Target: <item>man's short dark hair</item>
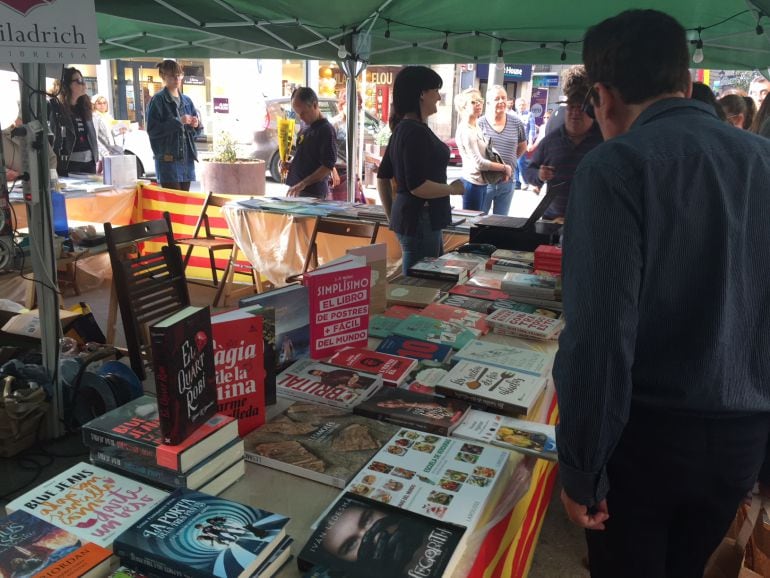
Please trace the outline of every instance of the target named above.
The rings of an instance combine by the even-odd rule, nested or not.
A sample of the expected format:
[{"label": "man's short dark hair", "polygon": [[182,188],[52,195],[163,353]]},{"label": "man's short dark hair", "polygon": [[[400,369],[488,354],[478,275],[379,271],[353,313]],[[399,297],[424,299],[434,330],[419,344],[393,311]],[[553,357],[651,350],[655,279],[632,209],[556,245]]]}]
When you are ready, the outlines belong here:
[{"label": "man's short dark hair", "polygon": [[291,99],[292,100],[296,99],[304,104],[312,106],[318,104],[318,96],[312,88],[308,87],[299,87],[292,92]]},{"label": "man's short dark hair", "polygon": [[636,104],[663,94],[688,90],[690,79],[688,67],[690,57],[685,30],[672,16],[656,10],[629,10],[606,20],[590,28],[585,35],[583,47],[583,59],[591,83],[603,83],[615,88],[627,104]]},{"label": "man's short dark hair", "polygon": [[582,102],[592,85],[588,78],[586,71],[585,66],[581,65],[574,65],[563,70],[561,74],[562,91],[563,91],[567,101],[571,102],[576,101]]}]

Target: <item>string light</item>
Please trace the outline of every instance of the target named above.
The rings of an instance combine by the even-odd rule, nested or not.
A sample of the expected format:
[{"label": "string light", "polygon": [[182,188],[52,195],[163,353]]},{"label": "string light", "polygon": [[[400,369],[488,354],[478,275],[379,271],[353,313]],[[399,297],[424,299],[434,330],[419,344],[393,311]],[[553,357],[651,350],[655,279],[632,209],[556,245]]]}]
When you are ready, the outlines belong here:
[{"label": "string light", "polygon": [[563,47],[562,51],[560,55],[560,59],[561,61],[565,61],[567,57],[566,50],[568,43],[567,41],[562,41],[562,45]]},{"label": "string light", "polygon": [[698,27],[697,30],[698,35],[698,39],[695,43],[696,47],[692,57],[692,61],[696,64],[700,64],[704,59],[703,46],[703,42],[701,37],[702,27]]},{"label": "string light", "polygon": [[386,30],[384,34],[385,39],[390,38],[390,28],[389,30],[390,24],[390,20],[386,20]]},{"label": "string light", "polygon": [[505,67],[503,47],[503,40],[500,41],[499,49],[497,53],[496,65],[495,66],[497,71],[504,71]]},{"label": "string light", "polygon": [[757,22],[756,26],[755,31],[757,35],[761,35],[764,33],[764,29],[760,23],[760,21],[763,15],[764,14],[760,11],[757,16]]},{"label": "string light", "polygon": [[444,42],[442,46],[443,50],[447,50],[448,48],[448,39],[449,33],[447,30],[445,33],[445,38]]},{"label": "string light", "polygon": [[340,59],[345,59],[348,53],[344,43],[343,43],[339,45],[338,49],[337,54]]}]

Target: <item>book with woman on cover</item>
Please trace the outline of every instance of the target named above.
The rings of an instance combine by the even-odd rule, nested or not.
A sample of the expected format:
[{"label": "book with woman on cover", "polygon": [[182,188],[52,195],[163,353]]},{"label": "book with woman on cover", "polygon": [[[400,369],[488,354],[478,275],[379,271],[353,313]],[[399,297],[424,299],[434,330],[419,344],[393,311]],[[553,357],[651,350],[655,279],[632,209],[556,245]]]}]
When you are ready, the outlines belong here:
[{"label": "book with woman on cover", "polygon": [[152,346],[154,374],[156,382],[159,420],[164,443],[174,445],[180,443],[217,412],[217,394],[214,364],[212,329],[209,308],[189,306],[150,327],[150,338]]}]

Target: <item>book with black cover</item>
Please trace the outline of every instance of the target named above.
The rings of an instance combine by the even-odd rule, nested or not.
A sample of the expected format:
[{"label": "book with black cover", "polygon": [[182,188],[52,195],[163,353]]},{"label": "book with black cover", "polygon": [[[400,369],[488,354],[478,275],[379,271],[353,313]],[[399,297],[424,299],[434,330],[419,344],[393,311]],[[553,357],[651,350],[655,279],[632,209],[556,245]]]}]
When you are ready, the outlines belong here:
[{"label": "book with black cover", "polygon": [[159,420],[164,443],[174,445],[180,443],[217,412],[217,401],[211,321],[209,308],[189,306],[151,326],[149,331],[153,354],[154,373],[156,382]]},{"label": "book with black cover", "polygon": [[[353,578],[439,578],[452,570],[450,563],[466,529],[462,527],[422,516],[403,509],[370,500],[347,492],[337,500],[322,519],[298,556],[299,569],[305,571],[319,565]],[[357,539],[355,532],[360,528],[363,536]]]},{"label": "book with black cover", "polygon": [[195,491],[178,489],[159,506],[121,534],[114,543],[114,551],[124,564],[142,570],[176,576],[208,578],[212,576],[226,578],[250,576],[284,539],[287,517]]}]

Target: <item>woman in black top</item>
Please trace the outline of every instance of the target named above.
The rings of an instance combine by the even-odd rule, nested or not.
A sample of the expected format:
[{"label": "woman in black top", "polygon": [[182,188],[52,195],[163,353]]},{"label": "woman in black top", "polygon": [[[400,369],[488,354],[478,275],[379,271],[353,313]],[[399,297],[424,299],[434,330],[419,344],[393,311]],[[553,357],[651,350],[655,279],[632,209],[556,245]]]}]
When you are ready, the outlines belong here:
[{"label": "woman in black top", "polygon": [[97,172],[98,152],[98,143],[92,119],[92,107],[81,72],[73,67],[64,69],[58,96],[49,100],[49,123],[53,138],[53,149],[57,157],[57,170],[60,176],[65,176],[69,173],[87,173],[92,174]]},{"label": "woman in black top", "polygon": [[[424,257],[439,257],[443,250],[442,229],[451,223],[450,194],[462,195],[465,189],[459,179],[447,186],[446,171],[449,159],[449,148],[426,126],[427,118],[437,111],[442,80],[436,72],[424,66],[407,66],[396,76],[393,88],[393,111],[390,118],[390,125],[393,132],[378,172],[378,192],[390,218],[390,228],[397,234],[402,250],[404,275],[408,274],[408,269]],[[393,200],[391,179],[395,179],[396,194]]]}]

